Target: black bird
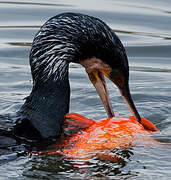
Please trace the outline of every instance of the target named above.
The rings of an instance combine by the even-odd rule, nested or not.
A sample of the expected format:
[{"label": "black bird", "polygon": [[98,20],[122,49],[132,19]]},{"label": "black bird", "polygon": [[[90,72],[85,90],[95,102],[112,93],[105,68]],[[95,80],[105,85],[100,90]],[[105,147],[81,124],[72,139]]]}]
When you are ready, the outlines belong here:
[{"label": "black bird", "polygon": [[99,19],[91,16],[75,13],[63,13],[49,19],[40,29],[34,38],[30,54],[30,63],[33,82],[33,88],[19,112],[20,118],[15,127],[14,133],[25,136],[40,135],[40,137],[45,138],[56,137],[60,135],[62,131],[61,125],[63,124],[65,114],[69,112],[70,88],[68,77],[68,71],[70,62],[82,64],[84,66],[89,78],[95,87],[103,103],[109,117],[115,116],[111,106],[105,81],[104,75],[112,81],[119,89],[129,108],[139,123],[140,121],[140,116],[137,111],[131,97],[128,83],[129,77],[129,69],[127,57],[125,50],[121,42],[115,33],[111,30],[109,26]]}]

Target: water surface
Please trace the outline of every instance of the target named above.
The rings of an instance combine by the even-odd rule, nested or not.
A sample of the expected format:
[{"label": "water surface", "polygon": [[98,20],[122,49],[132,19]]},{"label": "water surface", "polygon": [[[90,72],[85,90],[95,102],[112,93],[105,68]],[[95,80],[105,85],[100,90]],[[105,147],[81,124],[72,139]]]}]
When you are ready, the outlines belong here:
[{"label": "water surface", "polygon": [[[23,103],[23,98],[29,95],[32,85],[28,56],[33,37],[43,23],[51,17],[62,12],[79,12],[84,13],[98,17],[105,21],[118,35],[126,48],[130,64],[130,86],[133,98],[141,115],[151,120],[160,130],[155,138],[166,143],[165,147],[139,147],[133,148],[127,151],[121,150],[117,153],[125,154],[125,161],[119,164],[101,160],[95,158],[91,159],[87,162],[76,162],[77,167],[73,166],[74,162],[59,156],[49,155],[44,155],[31,157],[27,156],[22,156],[16,159],[9,161],[2,161],[0,165],[0,173],[2,179],[57,179],[83,179],[87,178],[125,179],[171,179],[171,151],[170,147],[171,139],[171,30],[171,2],[168,0],[145,0],[141,1],[135,0],[130,1],[126,0],[122,1],[103,0],[95,1],[91,0],[83,1],[75,0],[77,1],[66,0],[62,1],[54,0],[48,2],[44,0],[32,1],[34,0],[18,1],[0,1],[0,121],[5,123],[9,122],[15,118],[15,112],[20,108]],[[97,120],[106,118],[106,114],[100,100],[82,67],[73,63],[70,68],[71,98],[70,112],[77,112],[87,117],[92,118]],[[130,113],[123,101],[117,89],[112,83],[108,81],[109,91],[113,107],[117,116],[123,116],[128,117]],[[22,145],[11,147],[11,152],[22,152]],[[3,149],[1,154],[6,152]]]}]

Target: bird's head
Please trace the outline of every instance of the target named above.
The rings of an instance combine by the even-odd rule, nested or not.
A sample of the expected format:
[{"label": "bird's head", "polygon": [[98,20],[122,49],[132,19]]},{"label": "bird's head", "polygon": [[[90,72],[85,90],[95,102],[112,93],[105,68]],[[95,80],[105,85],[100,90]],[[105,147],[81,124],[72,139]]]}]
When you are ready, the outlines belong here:
[{"label": "bird's head", "polygon": [[95,57],[81,61],[80,60],[80,64],[84,66],[86,71],[88,74],[90,81],[92,82],[95,87],[97,92],[101,99],[107,113],[109,117],[113,117],[115,115],[114,114],[110,101],[106,84],[105,77],[106,77],[114,83],[118,88],[122,96],[135,118],[140,122],[140,116],[135,106],[130,93],[128,80],[129,82],[129,68],[126,54],[123,50],[123,55],[118,58],[124,58],[117,61],[116,59],[108,61],[96,58]]}]

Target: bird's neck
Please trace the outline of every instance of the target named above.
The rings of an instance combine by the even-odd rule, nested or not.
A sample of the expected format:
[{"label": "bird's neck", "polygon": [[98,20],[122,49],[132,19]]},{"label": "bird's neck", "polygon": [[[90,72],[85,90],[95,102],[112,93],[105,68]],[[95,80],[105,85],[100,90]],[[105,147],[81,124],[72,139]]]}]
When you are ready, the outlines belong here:
[{"label": "bird's neck", "polygon": [[69,109],[70,89],[68,77],[68,73],[69,63],[66,61],[60,61],[56,63],[56,67],[54,68],[58,70],[54,73],[49,71],[52,71],[54,67],[49,66],[48,69],[41,69],[36,72],[39,74],[34,74],[34,72],[32,72],[34,80],[33,83],[33,88],[31,94],[27,97],[25,102],[21,109],[20,113],[22,114],[22,119],[28,119],[33,125],[40,133],[43,138],[52,137],[53,137],[57,136],[61,134],[61,126],[63,122],[65,114],[68,113]]}]

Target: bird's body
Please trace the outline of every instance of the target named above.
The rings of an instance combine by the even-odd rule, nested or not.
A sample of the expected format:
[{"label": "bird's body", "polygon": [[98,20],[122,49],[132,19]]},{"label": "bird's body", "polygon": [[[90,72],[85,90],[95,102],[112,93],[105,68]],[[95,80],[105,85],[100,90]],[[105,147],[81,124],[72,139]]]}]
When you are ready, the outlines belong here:
[{"label": "bird's body", "polygon": [[[74,13],[63,13],[49,19],[40,29],[34,38],[30,54],[30,63],[33,82],[33,86],[32,91],[26,100],[19,113],[20,117],[15,129],[15,133],[24,136],[28,137],[28,133],[34,136],[44,138],[58,137],[62,132],[62,125],[64,120],[64,116],[69,112],[70,90],[68,75],[69,63],[79,63],[84,67],[91,81],[95,87],[103,103],[109,117],[113,117],[114,115],[109,99],[108,93],[104,76],[110,79],[119,89],[123,97],[137,121],[141,121],[140,117],[134,105],[129,89],[128,81],[129,79],[129,69],[128,62],[125,50],[121,42],[115,33],[111,30],[109,26],[99,19],[91,16]],[[30,127],[35,130],[31,132]]]}]

